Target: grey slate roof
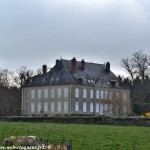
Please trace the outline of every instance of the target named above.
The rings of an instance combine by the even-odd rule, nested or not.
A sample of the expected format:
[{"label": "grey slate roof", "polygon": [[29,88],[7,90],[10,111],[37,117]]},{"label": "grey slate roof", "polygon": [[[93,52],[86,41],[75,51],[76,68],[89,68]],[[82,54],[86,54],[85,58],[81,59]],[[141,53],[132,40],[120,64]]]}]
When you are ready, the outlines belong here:
[{"label": "grey slate roof", "polygon": [[97,82],[101,79],[102,79],[107,82],[109,86],[112,87],[114,86],[114,81],[119,81],[115,74],[112,72],[106,73],[104,64],[100,64],[85,62],[85,67],[83,71],[81,68],[81,62],[77,61],[76,62],[76,71],[74,74],[71,70],[71,60],[68,60],[62,59],[58,61],[58,64],[53,67],[50,71],[45,74],[42,74],[31,77],[30,79],[25,82],[24,86],[34,86],[53,85],[59,85],[76,84],[80,84],[92,86],[95,86]]}]

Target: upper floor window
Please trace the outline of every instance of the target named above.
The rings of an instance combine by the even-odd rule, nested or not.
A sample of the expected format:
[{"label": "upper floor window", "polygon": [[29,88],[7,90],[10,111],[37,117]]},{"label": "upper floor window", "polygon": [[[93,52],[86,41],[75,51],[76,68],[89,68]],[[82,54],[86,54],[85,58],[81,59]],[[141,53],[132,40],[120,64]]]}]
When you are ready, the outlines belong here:
[{"label": "upper floor window", "polygon": [[54,98],[55,96],[55,89],[51,89],[51,98]]},{"label": "upper floor window", "polygon": [[59,87],[58,92],[58,98],[61,98],[61,89]]},{"label": "upper floor window", "polygon": [[104,99],[104,91],[101,91],[101,99]]},{"label": "upper floor window", "polygon": [[110,90],[109,95],[109,99],[112,100],[112,92]]},{"label": "upper floor window", "polygon": [[127,97],[126,93],[124,91],[123,96],[123,101],[126,101]]},{"label": "upper floor window", "polygon": [[90,98],[93,99],[94,97],[94,90],[90,90]]},{"label": "upper floor window", "polygon": [[35,99],[35,90],[31,90],[31,99]]},{"label": "upper floor window", "polygon": [[99,99],[99,90],[96,90],[96,99]]},{"label": "upper floor window", "polygon": [[66,97],[67,99],[68,95],[68,88],[64,88],[64,97]]},{"label": "upper floor window", "polygon": [[78,98],[79,98],[79,89],[77,87],[75,90],[75,97]]},{"label": "upper floor window", "polygon": [[105,99],[108,99],[108,91],[105,91]]},{"label": "upper floor window", "polygon": [[83,89],[83,98],[87,98],[87,89]]},{"label": "upper floor window", "polygon": [[41,93],[42,95],[41,89],[38,89],[38,99],[41,99]]},{"label": "upper floor window", "polygon": [[44,98],[48,98],[48,89],[45,89],[44,92]]}]

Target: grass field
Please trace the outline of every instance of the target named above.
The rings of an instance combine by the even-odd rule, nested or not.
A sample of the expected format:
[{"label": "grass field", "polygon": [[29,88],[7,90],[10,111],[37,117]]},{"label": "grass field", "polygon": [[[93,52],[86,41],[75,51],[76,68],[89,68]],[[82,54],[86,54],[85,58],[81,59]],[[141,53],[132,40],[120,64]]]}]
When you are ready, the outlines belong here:
[{"label": "grass field", "polygon": [[65,124],[43,123],[37,123],[17,122],[0,122],[0,143],[2,143],[3,139],[8,136],[13,135],[35,135],[39,137],[40,138],[51,140],[62,140],[60,139],[64,138],[67,140],[71,139],[73,142],[73,150],[149,150],[150,148],[150,128],[148,127],[139,127],[123,126],[93,125]]}]

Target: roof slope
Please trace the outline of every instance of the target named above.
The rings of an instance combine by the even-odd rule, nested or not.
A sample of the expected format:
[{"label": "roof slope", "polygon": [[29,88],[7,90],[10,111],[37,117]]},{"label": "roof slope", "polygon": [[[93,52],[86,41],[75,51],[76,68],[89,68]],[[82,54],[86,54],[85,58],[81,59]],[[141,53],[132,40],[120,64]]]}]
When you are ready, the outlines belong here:
[{"label": "roof slope", "polygon": [[72,67],[71,60],[60,59],[62,60],[56,60],[56,65],[48,72],[45,74],[38,75],[31,78],[25,82],[24,86],[33,86],[52,85],[56,85],[75,84],[81,84],[95,86],[97,82],[101,79],[102,79],[107,82],[109,86],[114,86],[114,81],[118,81],[118,79],[114,73],[110,71],[108,72],[106,72],[105,67],[107,67],[103,64],[99,64],[86,62],[84,64],[84,69],[81,68],[81,62],[77,61],[76,62],[76,71],[74,72],[72,72]]}]

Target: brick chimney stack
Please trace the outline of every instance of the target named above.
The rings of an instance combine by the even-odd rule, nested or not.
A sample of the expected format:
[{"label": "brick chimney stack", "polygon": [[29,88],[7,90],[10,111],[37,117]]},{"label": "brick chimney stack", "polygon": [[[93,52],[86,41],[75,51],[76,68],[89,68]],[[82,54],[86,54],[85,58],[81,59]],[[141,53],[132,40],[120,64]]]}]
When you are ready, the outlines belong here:
[{"label": "brick chimney stack", "polygon": [[85,68],[85,62],[83,58],[81,61],[81,69],[84,70]]},{"label": "brick chimney stack", "polygon": [[44,75],[45,74],[47,73],[47,66],[45,65],[44,64],[42,69],[44,70],[42,70]]},{"label": "brick chimney stack", "polygon": [[106,70],[105,68],[106,73],[109,73],[110,71],[110,63],[108,61],[106,64]]},{"label": "brick chimney stack", "polygon": [[72,73],[75,73],[76,71],[76,60],[75,56],[72,60],[71,58],[71,69]]}]

